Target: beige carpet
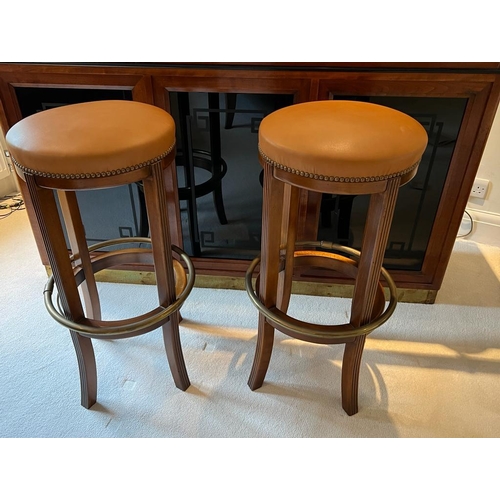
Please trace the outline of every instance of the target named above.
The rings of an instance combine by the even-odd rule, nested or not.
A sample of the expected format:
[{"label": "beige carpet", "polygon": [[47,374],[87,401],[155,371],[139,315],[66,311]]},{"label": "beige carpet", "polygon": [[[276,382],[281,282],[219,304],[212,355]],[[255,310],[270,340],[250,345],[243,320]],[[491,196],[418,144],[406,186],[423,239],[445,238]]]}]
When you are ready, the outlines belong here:
[{"label": "beige carpet", "polygon": [[[244,291],[195,289],[183,308],[182,344],[192,386],[184,393],[175,388],[170,375],[159,330],[133,339],[94,342],[98,369],[98,403],[89,411],[79,405],[79,386],[76,360],[68,332],[50,319],[43,306],[42,291],[46,279],[24,211],[0,221],[0,289],[2,306],[0,320],[0,437],[278,437],[345,438],[500,437],[500,249],[458,239],[436,305],[399,304],[392,319],[368,338],[360,374],[359,413],[349,418],[340,406],[340,372],[343,347],[306,344],[277,333],[275,348],[264,386],[254,393],[246,386],[256,342],[257,314]],[[154,303],[155,292],[152,286],[101,284],[105,318],[123,317],[146,311]],[[303,296],[293,298],[289,313],[302,319],[326,323],[345,322],[348,300]]]}]

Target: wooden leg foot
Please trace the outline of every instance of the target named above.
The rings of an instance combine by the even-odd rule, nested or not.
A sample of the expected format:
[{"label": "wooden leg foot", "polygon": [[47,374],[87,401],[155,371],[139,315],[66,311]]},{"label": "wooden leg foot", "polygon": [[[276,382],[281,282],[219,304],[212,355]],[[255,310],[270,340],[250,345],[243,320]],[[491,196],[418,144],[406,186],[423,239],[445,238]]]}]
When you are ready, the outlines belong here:
[{"label": "wooden leg foot", "polygon": [[185,364],[180,341],[179,328],[179,313],[174,313],[170,318],[170,319],[162,328],[165,347],[168,361],[170,368],[176,387],[184,391],[190,386],[190,382]]},{"label": "wooden leg foot", "polygon": [[76,332],[71,331],[71,335],[77,357],[80,377],[81,395],[81,405],[87,409],[91,408],[96,403],[97,393],[97,372],[94,352],[91,339],[80,335]]},{"label": "wooden leg foot", "polygon": [[342,368],[342,407],[348,415],[353,415],[358,412],[358,397],[359,375],[361,364],[361,360],[365,342],[366,336],[359,336],[352,342],[346,343],[345,347]]},{"label": "wooden leg foot", "polygon": [[248,382],[248,384],[251,390],[256,390],[262,386],[270,361],[273,347],[274,337],[274,328],[266,322],[265,317],[261,314],[259,314],[258,338],[255,355],[251,372]]}]

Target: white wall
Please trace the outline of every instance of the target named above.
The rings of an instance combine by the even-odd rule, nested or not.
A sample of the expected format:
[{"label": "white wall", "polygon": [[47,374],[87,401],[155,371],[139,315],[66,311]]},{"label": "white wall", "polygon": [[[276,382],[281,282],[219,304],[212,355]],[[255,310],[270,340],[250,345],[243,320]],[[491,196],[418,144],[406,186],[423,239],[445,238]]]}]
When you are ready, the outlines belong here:
[{"label": "white wall", "polygon": [[4,151],[6,148],[3,131],[0,126],[0,197],[2,197],[19,191],[16,180],[15,174],[9,172],[11,166],[8,160],[4,155]]},{"label": "white wall", "polygon": [[[500,106],[496,114],[480,164],[478,172],[476,176],[483,179],[488,179],[490,182],[485,200],[470,197],[467,206],[467,212],[471,215],[474,220],[474,228],[472,233],[466,238],[471,240],[500,247]],[[468,223],[465,218],[462,226],[467,226]],[[464,233],[463,227],[459,233]]]}]

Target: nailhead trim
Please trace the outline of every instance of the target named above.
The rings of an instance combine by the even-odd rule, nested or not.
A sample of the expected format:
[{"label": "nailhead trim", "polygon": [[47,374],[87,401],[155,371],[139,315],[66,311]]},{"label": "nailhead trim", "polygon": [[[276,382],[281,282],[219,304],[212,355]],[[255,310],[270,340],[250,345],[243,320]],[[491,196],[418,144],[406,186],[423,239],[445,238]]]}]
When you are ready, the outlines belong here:
[{"label": "nailhead trim", "polygon": [[42,172],[32,169],[20,164],[11,156],[15,166],[27,174],[48,178],[65,179],[85,179],[116,176],[141,169],[156,163],[163,159],[171,153],[175,146],[175,141],[174,144],[166,151],[157,157],[142,163],[120,169],[108,171],[80,174],[59,174]]},{"label": "nailhead trim", "polygon": [[419,160],[407,169],[396,173],[383,176],[363,177],[349,177],[325,176],[297,170],[278,163],[273,160],[263,153],[259,147],[259,152],[263,159],[271,166],[290,173],[303,177],[332,182],[351,183],[355,183],[374,182],[386,180],[393,178],[402,176],[418,167],[421,160]]}]

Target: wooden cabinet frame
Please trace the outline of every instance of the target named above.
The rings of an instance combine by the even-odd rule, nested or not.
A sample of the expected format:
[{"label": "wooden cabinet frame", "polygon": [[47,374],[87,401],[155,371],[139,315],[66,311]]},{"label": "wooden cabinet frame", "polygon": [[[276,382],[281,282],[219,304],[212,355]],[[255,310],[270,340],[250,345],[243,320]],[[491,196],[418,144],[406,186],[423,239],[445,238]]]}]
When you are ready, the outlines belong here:
[{"label": "wooden cabinet frame", "polygon": [[[169,92],[213,92],[215,88],[220,93],[290,94],[294,96],[294,103],[305,102],[310,99],[311,91],[310,80],[299,78],[280,79],[267,77],[260,74],[256,77],[243,72],[237,73],[230,76],[222,76],[216,77],[199,74],[193,75],[192,70],[184,73],[173,76],[154,76],[152,80],[153,85],[154,103],[170,112],[170,105]],[[247,260],[227,259],[210,259],[193,257],[192,259],[198,272],[203,275],[214,275],[230,273],[243,277],[249,264]],[[302,215],[301,225],[304,225],[307,208],[307,197],[302,200],[303,207],[301,211]]]},{"label": "wooden cabinet frame", "polygon": [[[398,287],[437,291],[440,287],[488,136],[500,100],[500,63],[192,63],[98,64],[26,64],[0,64],[0,122],[5,132],[22,117],[15,91],[17,87],[90,88],[130,90],[134,100],[153,104],[169,110],[168,93],[172,91],[238,93],[293,93],[295,102],[323,99],[344,95],[379,96],[464,97],[468,100],[421,272],[392,271]],[[247,261],[224,259],[194,259],[198,273],[230,277],[242,277],[248,265]],[[320,195],[310,192],[301,199],[301,224],[310,228],[310,234],[304,232],[302,236],[309,240],[317,228]],[[34,220],[32,208],[27,200],[27,209],[43,264],[48,262],[41,244],[40,230]],[[321,282],[328,280],[316,276],[314,281]],[[338,283],[347,283],[339,278]],[[20,183],[24,195],[24,186]]]}]

